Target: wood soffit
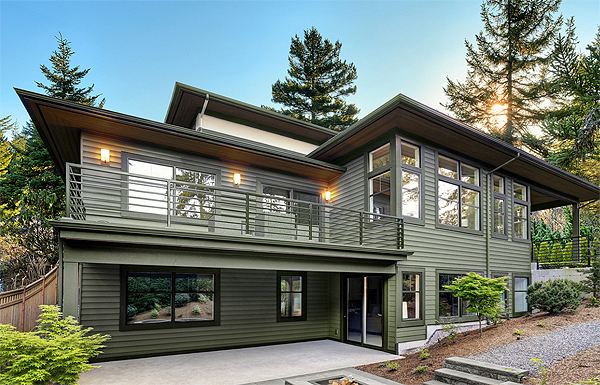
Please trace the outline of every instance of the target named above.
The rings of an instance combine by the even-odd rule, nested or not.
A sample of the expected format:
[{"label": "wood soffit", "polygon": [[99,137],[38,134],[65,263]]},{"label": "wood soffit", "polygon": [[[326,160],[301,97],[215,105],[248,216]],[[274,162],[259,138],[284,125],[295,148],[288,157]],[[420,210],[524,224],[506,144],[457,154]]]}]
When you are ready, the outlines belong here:
[{"label": "wood soffit", "polygon": [[[363,126],[339,138],[334,139],[315,151],[311,156],[322,161],[332,162],[354,152],[387,133],[396,130],[429,143],[434,143],[449,153],[473,159],[489,169],[493,169],[514,158],[519,150],[504,148],[491,137],[476,130],[459,127],[460,123],[454,122],[450,117],[446,120],[409,105],[398,103],[372,118]],[[600,198],[600,187],[557,168],[542,160],[521,152],[520,158],[504,167],[499,172],[504,173],[528,183],[535,189],[536,186],[548,190],[552,190],[559,194],[581,202]],[[555,206],[565,205],[564,201],[540,193],[532,196],[532,204],[545,206],[553,201]]]},{"label": "wood soffit", "polygon": [[51,98],[39,94],[16,90],[39,130],[43,140],[49,150],[54,162],[59,166],[59,170],[64,178],[64,164],[67,162],[80,163],[80,149],[79,140],[81,130],[87,130],[101,134],[124,138],[135,141],[140,141],[185,151],[238,162],[324,180],[329,180],[343,173],[345,168],[312,159],[302,159],[301,155],[294,156],[285,152],[262,150],[243,143],[234,143],[218,135],[200,134],[195,131],[90,107]]},{"label": "wood soffit", "polygon": [[193,127],[197,113],[203,108],[207,93],[209,97],[206,112],[220,114],[233,117],[260,125],[275,128],[280,134],[296,138],[303,138],[319,144],[335,136],[336,132],[318,127],[265,110],[210,93],[177,83],[175,88],[174,95],[165,121],[166,123],[188,128]]}]

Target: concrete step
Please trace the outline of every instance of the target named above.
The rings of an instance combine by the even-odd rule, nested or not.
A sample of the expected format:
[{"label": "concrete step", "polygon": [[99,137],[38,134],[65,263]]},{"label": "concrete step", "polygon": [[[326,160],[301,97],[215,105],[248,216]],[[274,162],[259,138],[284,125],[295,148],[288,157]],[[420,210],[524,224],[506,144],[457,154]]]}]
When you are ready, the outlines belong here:
[{"label": "concrete step", "polygon": [[434,380],[447,384],[456,385],[500,385],[505,381],[502,381],[481,376],[452,369],[445,368],[441,368],[434,371]]},{"label": "concrete step", "polygon": [[423,385],[449,385],[446,383],[435,380],[429,380],[431,381],[424,382]]},{"label": "concrete step", "polygon": [[506,382],[511,382],[520,383],[523,377],[529,376],[529,371],[516,368],[512,368],[478,361],[460,357],[452,357],[445,360],[445,368],[451,369]]}]

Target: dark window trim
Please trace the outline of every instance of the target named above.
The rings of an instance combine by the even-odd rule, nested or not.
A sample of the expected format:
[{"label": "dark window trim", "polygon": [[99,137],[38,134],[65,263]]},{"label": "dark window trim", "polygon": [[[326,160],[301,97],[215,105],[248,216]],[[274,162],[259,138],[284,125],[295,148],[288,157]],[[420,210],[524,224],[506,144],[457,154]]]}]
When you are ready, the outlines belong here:
[{"label": "dark window trim", "polygon": [[[150,266],[133,266],[121,265],[120,270],[120,306],[119,331],[147,330],[158,329],[164,329],[217,326],[220,326],[220,269],[186,268],[174,268]],[[172,274],[177,273],[193,273],[214,274],[214,310],[213,312],[214,320],[210,321],[174,322],[168,322],[145,324],[127,324],[126,308],[127,306],[127,272],[167,272]],[[170,291],[174,293],[174,286]]]},{"label": "dark window trim", "polygon": [[[474,234],[483,235],[483,229],[484,225],[483,220],[483,209],[482,204],[483,194],[481,184],[482,186],[483,176],[481,167],[476,166],[469,162],[465,162],[459,157],[452,156],[436,150],[435,153],[435,171],[434,169],[435,176],[436,228],[449,229],[454,229]],[[458,186],[459,195],[458,198],[458,206],[459,210],[458,215],[459,225],[455,226],[444,224],[439,222],[439,182],[441,181]],[[479,229],[475,229],[462,227],[462,187],[477,191],[479,194],[479,203],[478,208],[479,214]],[[439,155],[448,158],[457,162],[458,166],[458,174],[456,179],[454,178],[444,176],[439,174]],[[479,185],[475,185],[461,180],[463,163],[468,166],[478,170]]]},{"label": "dark window trim", "polygon": [[[530,193],[531,189],[529,185],[525,183],[513,179],[511,182],[511,201],[512,205],[511,209],[512,237],[513,241],[521,242],[530,243],[531,233],[531,203]],[[527,210],[527,214],[525,230],[525,238],[515,236],[515,218],[514,213],[516,204],[524,205]],[[526,200],[515,198],[514,193],[514,183],[524,186],[526,190]]]},{"label": "dark window trim", "polygon": [[[288,322],[307,321],[307,272],[295,271],[277,271],[277,300],[276,298],[277,308],[276,312],[277,314],[277,322]],[[293,276],[302,276],[302,316],[281,317],[281,276]]]},{"label": "dark window trim", "polygon": [[[503,223],[504,233],[499,233],[495,231],[495,217],[496,216],[492,215],[492,236],[497,238],[506,239],[508,238],[508,230],[509,204],[508,206],[509,200],[507,195],[508,187],[508,180],[509,180],[506,176],[498,174],[492,174],[491,180],[492,196],[492,207],[495,215],[495,204],[494,199],[502,199],[504,203],[504,219]],[[504,181],[504,193],[496,192],[494,188],[494,177],[496,176],[502,178]]]},{"label": "dark window trim", "polygon": [[[515,273],[513,273],[511,282],[512,284],[513,297],[512,300],[512,315],[515,317],[521,316],[527,314],[530,310],[530,306],[528,302],[527,305],[527,310],[518,312],[515,309],[515,303],[517,290],[515,288],[515,282],[517,278],[526,278],[527,280],[527,286],[528,288],[531,284],[531,275]],[[526,290],[519,290],[519,292],[525,292],[526,294]]]},{"label": "dark window trim", "polygon": [[506,277],[506,289],[504,292],[504,297],[505,307],[504,311],[507,315],[512,313],[512,308],[510,304],[510,285],[512,278],[511,274],[507,272],[505,273],[500,273],[496,271],[492,271],[491,273],[491,277],[493,278],[497,278]]},{"label": "dark window trim", "polygon": [[[425,269],[413,268],[399,270],[398,279],[398,297],[397,306],[399,310],[398,315],[399,318],[398,323],[401,327],[420,326],[425,325],[425,286]],[[403,297],[404,293],[403,280],[403,274],[419,274],[419,284],[420,290],[419,309],[420,311],[419,318],[415,319],[403,319]]]},{"label": "dark window trim", "polygon": [[[439,311],[439,294],[440,290],[439,281],[439,276],[444,274],[451,275],[467,275],[468,273],[474,271],[456,270],[436,270],[436,283],[435,304],[436,308],[435,309],[436,320],[448,320],[450,319],[462,322],[466,322],[478,320],[476,315],[440,316]],[[459,298],[459,312],[462,312],[462,299]],[[480,274],[479,271],[475,273]]]}]

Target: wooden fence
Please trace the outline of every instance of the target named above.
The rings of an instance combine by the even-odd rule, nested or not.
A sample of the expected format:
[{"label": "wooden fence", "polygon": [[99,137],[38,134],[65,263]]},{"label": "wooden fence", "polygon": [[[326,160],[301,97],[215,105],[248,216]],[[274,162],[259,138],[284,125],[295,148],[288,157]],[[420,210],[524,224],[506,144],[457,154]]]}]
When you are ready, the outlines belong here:
[{"label": "wooden fence", "polygon": [[36,326],[36,322],[41,312],[39,306],[43,304],[48,305],[53,305],[57,304],[58,286],[57,267],[55,267],[43,277],[32,283],[19,289],[8,291],[0,294],[0,324],[10,324],[15,327],[20,331],[31,331]]}]

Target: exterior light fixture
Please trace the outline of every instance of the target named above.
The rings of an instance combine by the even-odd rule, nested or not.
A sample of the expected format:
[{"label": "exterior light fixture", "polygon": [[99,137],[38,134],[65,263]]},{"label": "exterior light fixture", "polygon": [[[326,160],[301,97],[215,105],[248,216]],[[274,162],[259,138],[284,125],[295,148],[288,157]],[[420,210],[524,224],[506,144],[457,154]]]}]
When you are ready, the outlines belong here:
[{"label": "exterior light fixture", "polygon": [[325,200],[326,202],[330,202],[331,200],[331,192],[328,190],[326,190],[325,193]]},{"label": "exterior light fixture", "polygon": [[108,149],[101,149],[100,158],[101,162],[104,163],[109,163],[110,159],[110,150]]},{"label": "exterior light fixture", "polygon": [[241,183],[241,174],[239,173],[234,173],[233,176],[233,181],[234,185],[239,186]]}]

